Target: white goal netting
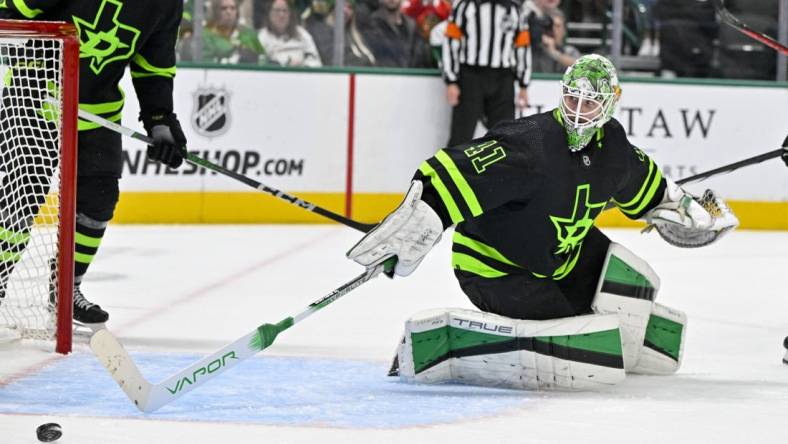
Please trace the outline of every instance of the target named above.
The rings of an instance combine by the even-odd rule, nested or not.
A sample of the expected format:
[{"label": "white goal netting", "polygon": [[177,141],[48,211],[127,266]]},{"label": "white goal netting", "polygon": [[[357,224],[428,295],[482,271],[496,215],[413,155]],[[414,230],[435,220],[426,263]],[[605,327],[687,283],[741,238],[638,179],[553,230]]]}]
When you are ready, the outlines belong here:
[{"label": "white goal netting", "polygon": [[0,328],[24,338],[50,339],[55,336],[56,321],[58,242],[60,221],[59,212],[61,178],[60,174],[63,76],[62,72],[63,44],[62,39],[33,37],[25,38],[5,36],[0,32]]}]

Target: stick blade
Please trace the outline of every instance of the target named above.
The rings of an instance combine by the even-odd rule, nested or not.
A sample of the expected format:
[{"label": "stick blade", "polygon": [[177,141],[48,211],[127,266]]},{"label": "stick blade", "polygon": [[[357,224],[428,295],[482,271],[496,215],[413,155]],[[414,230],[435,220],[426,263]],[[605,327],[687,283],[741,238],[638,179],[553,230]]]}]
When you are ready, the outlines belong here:
[{"label": "stick blade", "polygon": [[132,402],[143,412],[149,412],[148,403],[151,389],[151,385],[143,376],[125,349],[115,337],[107,329],[102,329],[91,336],[90,346],[99,361],[107,370]]}]

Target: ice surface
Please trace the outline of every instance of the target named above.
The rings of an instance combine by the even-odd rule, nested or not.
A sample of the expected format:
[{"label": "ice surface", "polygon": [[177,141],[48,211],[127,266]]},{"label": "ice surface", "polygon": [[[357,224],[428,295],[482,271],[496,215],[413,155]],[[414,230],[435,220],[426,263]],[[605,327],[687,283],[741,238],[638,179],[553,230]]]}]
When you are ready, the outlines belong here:
[{"label": "ice surface", "polygon": [[[643,235],[634,230],[604,230],[610,236],[649,261],[662,279],[659,302],[687,311],[689,322],[685,362],[679,374],[668,377],[628,376],[625,382],[605,392],[583,393],[522,392],[461,386],[414,386],[384,376],[406,318],[423,309],[444,306],[470,307],[449,270],[449,241],[445,239],[410,278],[390,280],[382,277],[365,285],[279,336],[273,347],[151,415],[140,415],[90,354],[84,337],[76,337],[75,353],[65,358],[54,357],[40,342],[0,347],[0,444],[35,443],[35,426],[50,421],[63,425],[63,444],[117,443],[376,442],[562,442],[585,443],[630,442],[785,442],[788,406],[788,366],[781,364],[783,338],[788,332],[788,296],[784,286],[788,263],[788,232],[736,231],[713,246],[696,250],[682,250],[665,244],[655,234]],[[244,334],[261,323],[280,321],[357,275],[360,267],[344,259],[344,253],[360,236],[346,227],[312,226],[111,226],[83,287],[87,297],[111,312],[110,328],[133,355],[148,378],[155,381]]]}]

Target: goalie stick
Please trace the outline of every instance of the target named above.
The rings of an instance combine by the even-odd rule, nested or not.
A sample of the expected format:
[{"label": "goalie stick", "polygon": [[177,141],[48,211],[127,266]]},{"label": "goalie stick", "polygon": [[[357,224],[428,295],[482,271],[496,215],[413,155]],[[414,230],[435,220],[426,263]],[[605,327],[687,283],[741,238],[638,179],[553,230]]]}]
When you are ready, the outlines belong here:
[{"label": "goalie stick", "polygon": [[[248,177],[213,163],[192,153],[187,153],[185,160],[190,163],[227,176],[258,190],[278,198],[299,207],[365,233],[373,228],[378,224],[366,224],[348,218],[304,200],[263,184]],[[150,145],[154,142],[151,138],[134,130],[115,123],[79,108],[78,114],[80,118],[96,123],[108,129]]]},{"label": "goalie stick", "polygon": [[116,338],[106,329],[99,330],[91,337],[90,346],[96,356],[132,402],[143,412],[150,413],[171,402],[232,367],[270,346],[279,334],[377,276],[380,272],[386,272],[392,269],[396,260],[392,258],[374,267],[370,267],[362,274],[309,305],[306,309],[297,315],[288,317],[275,324],[263,324],[230,344],[176,373],[159,383],[151,383],[144,377],[128,353]]},{"label": "goalie stick", "polygon": [[736,29],[747,36],[756,40],[767,46],[771,47],[783,55],[788,55],[788,47],[787,47],[776,40],[765,34],[754,30],[742,22],[735,16],[728,11],[724,5],[723,0],[714,0],[713,2],[715,9],[721,20],[730,26]]}]

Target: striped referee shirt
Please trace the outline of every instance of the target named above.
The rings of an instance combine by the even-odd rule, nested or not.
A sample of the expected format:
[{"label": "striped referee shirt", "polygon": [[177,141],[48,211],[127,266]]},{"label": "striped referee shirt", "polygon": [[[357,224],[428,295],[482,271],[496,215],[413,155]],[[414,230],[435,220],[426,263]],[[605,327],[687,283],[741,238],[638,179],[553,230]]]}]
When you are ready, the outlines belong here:
[{"label": "striped referee shirt", "polygon": [[530,39],[527,22],[521,15],[519,6],[514,0],[457,0],[454,4],[447,28],[442,50],[442,67],[444,80],[448,83],[457,83],[461,65],[495,68],[512,68],[521,87],[527,86],[531,76],[531,62]]}]

